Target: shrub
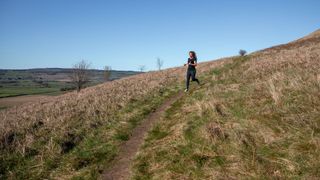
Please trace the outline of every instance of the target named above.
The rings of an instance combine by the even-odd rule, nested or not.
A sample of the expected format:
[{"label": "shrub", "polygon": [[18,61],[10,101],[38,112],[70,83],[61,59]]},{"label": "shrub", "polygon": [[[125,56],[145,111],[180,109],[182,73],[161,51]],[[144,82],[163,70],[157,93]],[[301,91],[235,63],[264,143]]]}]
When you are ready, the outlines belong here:
[{"label": "shrub", "polygon": [[245,56],[247,54],[246,50],[241,49],[240,51],[239,49],[239,55],[241,56]]},{"label": "shrub", "polygon": [[76,89],[76,87],[64,87],[59,89],[61,90],[59,91],[71,91]]}]

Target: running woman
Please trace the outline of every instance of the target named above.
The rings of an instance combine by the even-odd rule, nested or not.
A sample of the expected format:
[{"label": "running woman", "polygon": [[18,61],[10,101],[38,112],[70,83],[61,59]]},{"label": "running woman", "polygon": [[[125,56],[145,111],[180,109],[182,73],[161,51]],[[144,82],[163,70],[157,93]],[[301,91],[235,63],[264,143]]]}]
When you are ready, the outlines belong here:
[{"label": "running woman", "polygon": [[196,78],[196,74],[197,58],[196,53],[194,51],[190,51],[189,54],[189,56],[187,64],[184,64],[184,66],[188,66],[187,70],[186,81],[186,87],[185,91],[186,93],[189,89],[190,78],[193,80],[191,81],[196,81],[200,86],[200,83],[198,79]]}]

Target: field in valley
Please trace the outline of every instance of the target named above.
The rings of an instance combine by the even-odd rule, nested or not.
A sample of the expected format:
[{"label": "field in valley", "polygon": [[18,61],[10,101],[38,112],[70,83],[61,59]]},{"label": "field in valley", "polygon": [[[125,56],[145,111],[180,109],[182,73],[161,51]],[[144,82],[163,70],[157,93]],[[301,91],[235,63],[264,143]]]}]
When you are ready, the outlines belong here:
[{"label": "field in valley", "polygon": [[[43,68],[41,69],[12,70],[0,70],[0,108],[3,109],[24,103],[29,102],[37,101],[41,95],[43,97],[47,97],[59,95],[74,90],[74,84],[71,82],[70,77],[72,70],[71,69],[53,68]],[[90,82],[86,85],[87,87],[96,85],[105,82],[104,75],[104,71],[100,70],[90,70]],[[128,71],[112,71],[111,76],[109,80],[114,80],[139,73],[140,72]]]}]

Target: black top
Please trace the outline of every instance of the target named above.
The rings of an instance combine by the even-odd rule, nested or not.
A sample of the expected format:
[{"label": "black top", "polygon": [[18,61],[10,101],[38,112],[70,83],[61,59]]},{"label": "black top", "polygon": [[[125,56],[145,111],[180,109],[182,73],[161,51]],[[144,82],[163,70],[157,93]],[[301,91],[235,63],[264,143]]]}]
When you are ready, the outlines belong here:
[{"label": "black top", "polygon": [[197,62],[197,58],[188,58],[188,70],[195,70],[195,66],[191,65],[189,65],[189,63],[193,64]]}]

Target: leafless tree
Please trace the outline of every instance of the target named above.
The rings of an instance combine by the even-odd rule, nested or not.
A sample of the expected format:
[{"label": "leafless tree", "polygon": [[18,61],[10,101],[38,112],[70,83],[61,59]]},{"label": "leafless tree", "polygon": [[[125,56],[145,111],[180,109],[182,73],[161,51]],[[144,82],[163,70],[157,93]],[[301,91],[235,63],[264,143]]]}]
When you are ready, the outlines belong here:
[{"label": "leafless tree", "polygon": [[158,70],[162,70],[161,69],[163,65],[164,61],[159,58],[158,57],[156,63]]},{"label": "leafless tree", "polygon": [[242,56],[246,55],[247,52],[245,50],[241,49],[240,51],[239,49],[239,55]]},{"label": "leafless tree", "polygon": [[105,81],[111,80],[110,79],[112,71],[110,70],[112,70],[111,66],[105,66],[104,69],[104,77]]},{"label": "leafless tree", "polygon": [[145,71],[146,68],[145,65],[140,65],[138,69],[139,69],[140,73],[141,72]]},{"label": "leafless tree", "polygon": [[72,82],[74,83],[78,92],[82,89],[85,84],[89,82],[89,75],[90,77],[89,70],[90,64],[84,60],[81,60],[81,61],[73,65],[71,77]]}]

